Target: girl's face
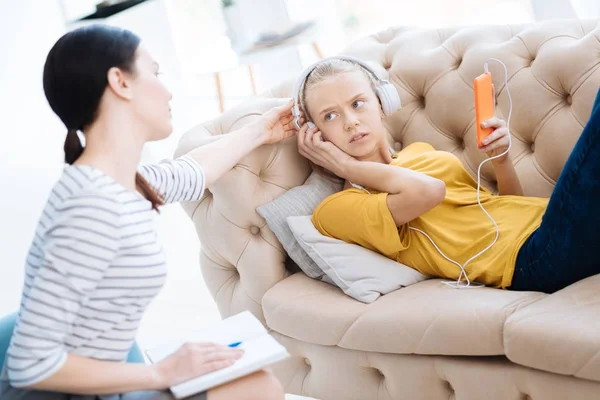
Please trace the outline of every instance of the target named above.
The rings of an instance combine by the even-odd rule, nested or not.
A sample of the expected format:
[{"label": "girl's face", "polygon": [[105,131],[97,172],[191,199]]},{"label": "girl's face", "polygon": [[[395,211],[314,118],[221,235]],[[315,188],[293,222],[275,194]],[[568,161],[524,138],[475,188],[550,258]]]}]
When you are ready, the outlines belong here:
[{"label": "girl's face", "polygon": [[382,121],[382,110],[378,99],[373,90],[368,78],[360,71],[350,71],[331,76],[310,87],[305,93],[305,102],[308,114],[312,122],[318,127],[324,139],[331,142],[351,156],[358,159],[367,159],[379,150],[384,143],[386,147],[385,128]]},{"label": "girl's face", "polygon": [[149,132],[149,136],[146,140],[151,141],[164,139],[170,135],[172,130],[170,101],[173,96],[163,83],[159,80],[159,68],[158,64],[144,47],[140,46],[137,52],[137,56],[135,64],[136,75],[132,82],[132,93],[133,109],[137,116],[141,124],[145,125],[146,131]]}]

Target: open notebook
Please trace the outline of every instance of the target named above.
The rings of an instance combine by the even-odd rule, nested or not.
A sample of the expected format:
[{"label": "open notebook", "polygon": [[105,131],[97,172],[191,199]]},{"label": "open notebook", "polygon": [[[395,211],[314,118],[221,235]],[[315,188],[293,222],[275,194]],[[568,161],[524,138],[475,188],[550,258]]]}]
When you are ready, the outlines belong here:
[{"label": "open notebook", "polygon": [[201,392],[252,373],[284,359],[290,356],[287,350],[269,334],[260,321],[251,312],[245,311],[221,321],[212,327],[205,330],[189,332],[179,339],[160,345],[145,352],[152,363],[156,363],[176,351],[185,342],[212,342],[227,345],[238,342],[242,342],[237,348],[244,349],[244,355],[231,366],[196,378],[171,387],[171,391],[176,398],[180,399]]}]

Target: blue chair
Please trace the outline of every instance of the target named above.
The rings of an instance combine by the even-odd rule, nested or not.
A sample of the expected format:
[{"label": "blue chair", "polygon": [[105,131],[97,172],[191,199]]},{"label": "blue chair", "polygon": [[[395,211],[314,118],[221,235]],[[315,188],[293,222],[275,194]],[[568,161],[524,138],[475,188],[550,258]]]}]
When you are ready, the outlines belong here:
[{"label": "blue chair", "polygon": [[17,314],[16,313],[3,317],[0,321],[0,370],[4,364],[10,341],[13,331],[14,326],[17,318]]},{"label": "blue chair", "polygon": [[[17,313],[13,313],[0,319],[0,371],[4,364],[10,341],[14,328],[17,317]],[[134,342],[128,355],[127,362],[130,363],[146,363],[142,352],[138,345]]]}]

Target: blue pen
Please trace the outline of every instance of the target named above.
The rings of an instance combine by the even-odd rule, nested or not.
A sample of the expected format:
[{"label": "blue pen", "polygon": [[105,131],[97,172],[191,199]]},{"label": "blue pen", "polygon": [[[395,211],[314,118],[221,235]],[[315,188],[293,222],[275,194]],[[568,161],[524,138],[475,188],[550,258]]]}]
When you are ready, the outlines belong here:
[{"label": "blue pen", "polygon": [[235,342],[230,344],[227,346],[233,348],[237,347],[243,343],[241,342]]}]

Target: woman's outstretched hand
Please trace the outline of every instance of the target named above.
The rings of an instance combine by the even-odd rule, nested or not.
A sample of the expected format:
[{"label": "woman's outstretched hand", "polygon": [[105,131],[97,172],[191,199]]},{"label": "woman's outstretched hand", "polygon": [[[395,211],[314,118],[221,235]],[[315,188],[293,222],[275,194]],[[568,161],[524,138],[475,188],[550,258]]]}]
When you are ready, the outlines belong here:
[{"label": "woman's outstretched hand", "polygon": [[262,139],[263,143],[268,144],[276,143],[291,136],[297,131],[293,123],[293,117],[291,111],[294,102],[290,100],[290,101],[280,106],[274,107],[265,113],[257,120],[252,123],[251,128],[257,132]]},{"label": "woman's outstretched hand", "polygon": [[347,174],[349,166],[355,159],[340,149],[332,143],[324,140],[322,135],[317,127],[310,127],[304,123],[301,128],[297,133],[298,147],[300,154],[312,162],[324,168],[333,173],[337,176],[344,179],[348,179]]}]

